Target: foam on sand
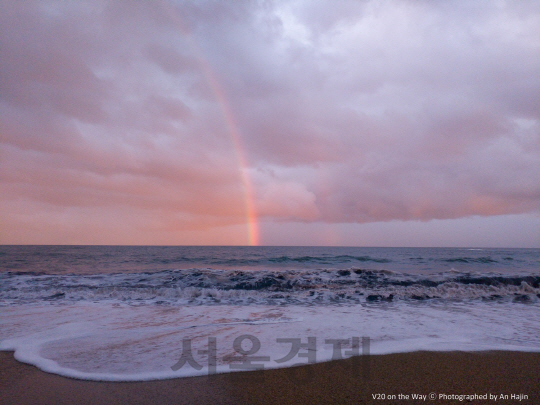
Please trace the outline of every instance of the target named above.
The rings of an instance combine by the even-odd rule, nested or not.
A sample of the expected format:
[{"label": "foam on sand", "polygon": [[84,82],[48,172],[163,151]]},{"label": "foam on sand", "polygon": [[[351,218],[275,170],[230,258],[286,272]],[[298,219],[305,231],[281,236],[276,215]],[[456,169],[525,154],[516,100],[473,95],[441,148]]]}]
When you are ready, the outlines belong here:
[{"label": "foam on sand", "polygon": [[[354,354],[353,337],[370,337],[370,354],[379,354],[427,350],[495,350],[540,351],[540,311],[537,303],[528,304],[477,302],[472,305],[462,302],[449,302],[427,305],[412,302],[384,303],[357,305],[298,306],[260,305],[182,306],[130,305],[104,302],[92,303],[85,302],[61,305],[43,304],[4,306],[0,315],[0,350],[13,350],[17,359],[56,374],[83,379],[110,381],[138,381],[208,374],[209,368],[208,351],[215,337],[215,372],[241,371],[242,363],[234,358],[246,353],[250,356],[263,356],[252,361],[252,365],[262,365],[266,368],[285,367],[310,362],[313,346],[308,347],[309,338],[315,338],[315,361],[320,362]],[[183,340],[190,341],[193,360],[178,367],[184,348]],[[292,339],[300,339],[298,352],[289,359],[294,344]],[[240,352],[234,342],[244,334],[252,337],[242,339]],[[260,342],[260,349],[253,353],[251,348],[255,341]],[[515,305],[520,305],[519,314],[515,310]],[[338,339],[347,340],[340,343],[336,349]]]}]

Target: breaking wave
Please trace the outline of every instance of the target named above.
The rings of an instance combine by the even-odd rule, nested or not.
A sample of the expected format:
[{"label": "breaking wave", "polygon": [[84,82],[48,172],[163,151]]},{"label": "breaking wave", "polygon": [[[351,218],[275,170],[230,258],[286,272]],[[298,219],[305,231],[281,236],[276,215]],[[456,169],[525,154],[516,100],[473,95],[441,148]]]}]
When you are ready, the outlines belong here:
[{"label": "breaking wave", "polygon": [[491,273],[485,274],[462,273],[457,271],[428,275],[416,275],[385,270],[351,269],[258,271],[221,270],[207,269],[171,270],[149,273],[128,273],[85,275],[52,275],[48,274],[8,272],[0,274],[0,304],[7,305],[18,303],[41,302],[62,303],[84,301],[115,301],[132,304],[175,305],[234,305],[253,304],[276,305],[311,305],[390,302],[396,301],[469,300],[509,301],[519,303],[539,302],[540,294],[540,275],[528,274],[510,276]]}]

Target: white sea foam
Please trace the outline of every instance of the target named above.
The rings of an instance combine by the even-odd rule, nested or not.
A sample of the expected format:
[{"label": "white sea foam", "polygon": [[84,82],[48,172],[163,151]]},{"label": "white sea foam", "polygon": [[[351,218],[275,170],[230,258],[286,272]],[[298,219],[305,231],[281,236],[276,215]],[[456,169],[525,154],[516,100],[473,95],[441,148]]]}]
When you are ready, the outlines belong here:
[{"label": "white sea foam", "polygon": [[[308,337],[316,337],[316,361],[330,360],[335,353],[333,344],[325,341],[332,339],[349,339],[340,354],[351,350],[352,337],[369,337],[371,354],[378,354],[424,350],[495,350],[540,351],[540,305],[536,303],[523,304],[494,302],[467,302],[421,303],[387,303],[375,305],[311,306],[269,306],[261,305],[181,306],[131,305],[115,303],[85,303],[59,305],[37,304],[3,307],[0,316],[0,350],[14,350],[17,359],[53,373],[87,380],[129,381],[161,379],[208,374],[208,355],[198,351],[208,349],[209,338],[216,337],[216,372],[235,371],[226,356],[236,355],[234,340],[248,334],[260,342],[260,350],[253,356],[268,356],[268,360],[254,362],[270,369],[308,362],[307,358],[297,356],[283,363],[275,362],[289,354],[292,345],[276,339],[301,339],[301,343],[308,343]],[[181,357],[184,338],[191,341],[193,359],[203,367],[198,371],[187,364],[174,371]],[[250,350],[249,338],[242,342],[242,350]],[[304,346],[298,354],[307,354]]]}]

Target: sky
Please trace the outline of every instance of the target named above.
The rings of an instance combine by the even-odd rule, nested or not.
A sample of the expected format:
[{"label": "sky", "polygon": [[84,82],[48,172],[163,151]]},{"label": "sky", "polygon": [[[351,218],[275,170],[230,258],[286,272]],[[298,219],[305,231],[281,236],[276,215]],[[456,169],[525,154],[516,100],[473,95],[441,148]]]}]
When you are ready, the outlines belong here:
[{"label": "sky", "polygon": [[536,1],[355,1],[349,0],[225,1],[116,1],[0,0],[0,244],[254,245],[435,246],[540,247],[540,3]]}]

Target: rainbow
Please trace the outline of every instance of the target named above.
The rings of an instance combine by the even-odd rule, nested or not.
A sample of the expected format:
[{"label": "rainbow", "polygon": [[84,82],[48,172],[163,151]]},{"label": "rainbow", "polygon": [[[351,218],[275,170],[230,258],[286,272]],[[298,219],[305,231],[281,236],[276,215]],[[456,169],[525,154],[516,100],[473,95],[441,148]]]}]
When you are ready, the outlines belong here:
[{"label": "rainbow", "polygon": [[232,112],[227,101],[225,93],[217,81],[209,64],[201,60],[202,67],[209,85],[212,90],[221,109],[232,141],[235,149],[240,168],[242,182],[244,189],[244,196],[246,217],[248,229],[248,242],[250,246],[255,246],[259,245],[259,232],[258,221],[255,206],[253,188],[250,177],[248,173],[248,166],[243,147],[241,141],[240,132],[236,123]]},{"label": "rainbow", "polygon": [[253,187],[248,171],[249,167],[241,141],[240,132],[231,109],[227,100],[226,94],[220,85],[210,65],[203,56],[203,53],[193,40],[190,34],[184,27],[182,21],[174,7],[164,0],[161,4],[167,13],[181,32],[188,40],[201,67],[206,80],[217,101],[223,115],[224,120],[235,150],[240,169],[241,180],[244,190],[244,201],[247,226],[247,235],[248,245],[253,246],[259,245],[260,239],[259,225],[256,211]]}]

